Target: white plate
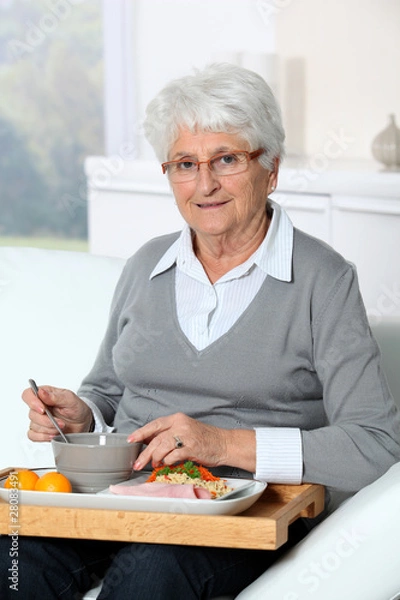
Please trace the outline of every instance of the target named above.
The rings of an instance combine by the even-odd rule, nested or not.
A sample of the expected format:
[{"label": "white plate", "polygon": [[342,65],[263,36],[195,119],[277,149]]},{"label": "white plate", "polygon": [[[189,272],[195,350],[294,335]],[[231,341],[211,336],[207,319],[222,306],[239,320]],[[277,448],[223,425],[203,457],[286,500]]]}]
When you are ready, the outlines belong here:
[{"label": "white plate", "polygon": [[[124,495],[116,495],[106,490],[94,494],[78,493],[60,493],[20,490],[19,495],[19,501],[21,505],[35,505],[77,508],[92,508],[131,511],[156,512],[164,512],[186,514],[221,515],[233,515],[243,512],[256,502],[267,486],[265,482],[254,480],[254,486],[243,490],[243,493],[230,499],[220,501],[201,499],[190,499],[139,497]],[[227,485],[236,489],[241,487],[248,483],[249,479],[234,479],[226,478]],[[9,501],[9,489],[4,488],[5,477],[0,480],[0,497],[5,501]],[[143,483],[147,478],[149,474],[140,474],[132,480],[138,483]],[[40,469],[36,471],[40,476],[49,469]]]}]

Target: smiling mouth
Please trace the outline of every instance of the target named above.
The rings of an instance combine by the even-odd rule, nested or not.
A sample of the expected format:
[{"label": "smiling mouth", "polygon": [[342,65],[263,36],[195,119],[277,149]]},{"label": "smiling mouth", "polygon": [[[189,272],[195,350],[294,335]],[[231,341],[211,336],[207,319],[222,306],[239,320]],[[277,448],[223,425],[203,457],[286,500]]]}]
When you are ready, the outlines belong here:
[{"label": "smiling mouth", "polygon": [[197,203],[196,206],[202,209],[208,209],[217,208],[224,205],[228,203],[228,201],[220,201],[222,202],[206,203]]}]

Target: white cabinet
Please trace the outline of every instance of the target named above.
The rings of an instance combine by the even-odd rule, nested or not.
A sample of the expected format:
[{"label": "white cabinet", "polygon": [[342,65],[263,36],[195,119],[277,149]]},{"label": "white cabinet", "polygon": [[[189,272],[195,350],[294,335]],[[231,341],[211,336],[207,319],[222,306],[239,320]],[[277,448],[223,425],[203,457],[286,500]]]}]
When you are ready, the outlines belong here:
[{"label": "white cabinet", "polygon": [[153,237],[181,229],[183,221],[177,208],[166,178],[162,175],[160,165],[151,161],[125,161],[100,157],[90,157],[86,162],[86,170],[88,185],[88,208],[89,242],[90,253],[128,258],[147,241]]},{"label": "white cabinet", "polygon": [[327,242],[347,259],[356,265],[362,294],[368,313],[378,316],[400,314],[400,172],[380,172],[377,164],[366,161],[349,161],[339,164],[333,163],[330,169],[317,173],[289,165],[281,170],[276,198],[285,208],[297,227]]},{"label": "white cabinet", "polygon": [[333,196],[332,201],[332,246],[357,266],[360,285],[369,314],[373,314],[378,316],[400,314],[400,198],[396,200],[387,198],[368,198],[353,196]]},{"label": "white cabinet", "polygon": [[330,197],[327,195],[318,195],[277,192],[270,197],[285,209],[296,227],[328,243],[331,243],[331,232]]},{"label": "white cabinet", "polygon": [[112,256],[127,257],[131,255],[149,239],[163,234],[181,229],[182,225],[182,219],[171,195],[154,192],[131,190],[126,192],[105,190],[102,194],[97,194],[95,199],[89,197],[89,240],[91,253]]},{"label": "white cabinet", "polygon": [[[368,312],[377,316],[393,314],[400,315],[400,173],[380,173],[374,165],[355,165],[349,163],[318,174],[288,166],[281,169],[278,188],[272,197],[286,209],[295,226],[331,245],[357,267],[361,289]],[[86,163],[88,186],[90,251],[95,254],[128,257],[152,237],[181,229],[183,222],[175,203],[166,179],[162,174],[159,164],[152,161],[123,161],[116,158],[90,157]]]}]

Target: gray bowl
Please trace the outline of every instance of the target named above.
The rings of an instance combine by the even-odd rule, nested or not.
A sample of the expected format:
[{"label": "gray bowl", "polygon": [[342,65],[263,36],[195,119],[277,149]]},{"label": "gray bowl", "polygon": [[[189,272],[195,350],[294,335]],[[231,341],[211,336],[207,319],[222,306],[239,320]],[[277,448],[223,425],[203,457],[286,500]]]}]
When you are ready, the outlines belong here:
[{"label": "gray bowl", "polygon": [[68,443],[64,443],[60,435],[52,439],[52,447],[57,470],[68,478],[72,484],[73,492],[93,493],[106,488],[110,485],[129,479],[135,461],[140,452],[142,444],[130,443],[126,442],[127,434],[109,433],[78,433],[74,434],[67,434]]}]

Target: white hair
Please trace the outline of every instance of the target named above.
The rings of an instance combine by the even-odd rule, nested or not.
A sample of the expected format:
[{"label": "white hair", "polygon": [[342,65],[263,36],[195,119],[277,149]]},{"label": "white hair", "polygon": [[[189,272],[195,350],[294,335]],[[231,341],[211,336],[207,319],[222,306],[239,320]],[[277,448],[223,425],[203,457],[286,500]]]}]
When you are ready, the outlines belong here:
[{"label": "white hair", "polygon": [[275,158],[283,158],[285,133],[282,125],[280,109],[270,88],[263,78],[254,72],[228,63],[215,63],[184,77],[172,81],[166,85],[148,105],[144,125],[145,134],[161,163],[167,161],[169,152],[178,137],[180,129],[185,128],[192,132],[219,132],[239,134],[250,146],[253,151],[262,147],[265,151],[258,160],[264,168],[271,169]]}]

